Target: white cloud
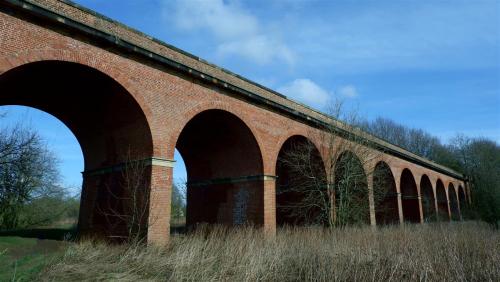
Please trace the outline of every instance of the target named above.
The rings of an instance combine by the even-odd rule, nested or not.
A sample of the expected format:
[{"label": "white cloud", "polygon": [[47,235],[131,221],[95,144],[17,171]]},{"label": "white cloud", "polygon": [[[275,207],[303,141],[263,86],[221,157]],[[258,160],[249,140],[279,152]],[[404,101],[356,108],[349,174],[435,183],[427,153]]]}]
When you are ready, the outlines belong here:
[{"label": "white cloud", "polygon": [[275,35],[269,32],[264,32],[257,18],[245,10],[235,1],[211,0],[177,0],[173,1],[163,1],[164,17],[172,21],[178,29],[189,31],[207,31],[213,35],[217,42],[217,54],[222,57],[236,55],[253,61],[260,64],[266,64],[275,60],[279,60],[290,65],[294,64],[294,55],[291,49]]},{"label": "white cloud", "polygon": [[341,87],[337,90],[337,92],[338,94],[345,97],[350,98],[354,98],[358,96],[358,93],[356,88],[352,85],[346,85]]},{"label": "white cloud", "polygon": [[233,2],[229,2],[225,3],[221,0],[178,0],[176,1],[165,1],[165,3],[173,3],[173,6],[168,6],[168,15],[172,15],[173,9],[174,21],[179,28],[187,30],[202,29],[208,29],[217,37],[225,40],[239,38],[243,36],[250,36],[257,33],[258,27],[257,19],[244,11]]},{"label": "white cloud", "polygon": [[250,36],[249,38],[223,43],[218,46],[217,52],[222,56],[234,54],[242,56],[256,61],[256,63],[263,64],[270,62],[274,59],[279,59],[291,65],[294,63],[294,56],[292,51],[285,45],[264,35],[257,35],[255,36]]},{"label": "white cloud", "polygon": [[288,84],[282,87],[278,88],[278,92],[279,92],[291,98],[311,106],[318,108],[323,108],[327,104],[331,97],[330,93],[322,88],[318,85],[309,79],[302,78],[300,79],[296,79]]}]

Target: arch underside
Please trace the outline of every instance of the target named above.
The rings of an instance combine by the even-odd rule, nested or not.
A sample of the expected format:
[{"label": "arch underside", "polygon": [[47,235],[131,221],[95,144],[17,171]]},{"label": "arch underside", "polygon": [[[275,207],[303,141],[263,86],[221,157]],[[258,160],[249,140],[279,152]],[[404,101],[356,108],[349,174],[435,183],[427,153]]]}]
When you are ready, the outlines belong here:
[{"label": "arch underside", "polygon": [[378,162],[373,173],[374,198],[375,208],[376,224],[381,225],[394,224],[399,223],[399,216],[397,196],[396,184],[392,173],[388,165],[384,162]]},{"label": "arch underside", "polygon": [[325,205],[325,201],[329,201],[327,186],[327,181],[324,163],[319,152],[313,143],[304,136],[295,135],[287,139],[282,146],[279,152],[276,167],[276,222],[278,226],[287,225],[305,225],[316,224],[323,225],[327,224],[330,210],[329,205]]},{"label": "arch underside", "polygon": [[451,215],[451,219],[454,220],[460,220],[460,213],[458,203],[458,199],[456,191],[453,185],[453,184],[450,183],[448,187],[448,192],[450,208]]},{"label": "arch underside", "polygon": [[368,186],[367,181],[367,177],[360,159],[352,151],[343,151],[336,160],[334,171],[335,179],[334,178],[335,195],[336,221],[342,224],[364,224],[369,223],[370,219]]},{"label": "arch underside", "polygon": [[[118,215],[126,213],[123,201],[126,184],[123,179],[123,173],[110,169],[131,160],[142,159],[152,156],[153,145],[149,125],[141,108],[127,90],[107,75],[87,66],[63,61],[41,61],[20,66],[0,75],[0,105],[20,105],[39,109],[52,115],[64,123],[73,133],[81,146],[85,168],[81,201],[79,228],[82,232],[99,233],[116,237],[124,231],[126,223],[120,220]],[[145,177],[142,184],[148,187],[149,179]]]},{"label": "arch underside", "polygon": [[466,208],[468,204],[466,199],[465,188],[464,190],[463,186],[459,186],[459,201],[461,212],[463,212]]},{"label": "arch underside", "polygon": [[446,221],[450,219],[449,217],[448,208],[448,200],[447,200],[445,188],[441,180],[438,180],[436,186],[436,190],[438,210],[438,219],[441,221]]},{"label": "arch underside", "polygon": [[197,115],[186,124],[179,137],[176,146],[184,160],[187,172],[187,226],[194,226],[201,223],[215,224],[214,223],[232,226],[249,223],[259,225],[263,223],[262,211],[263,207],[263,163],[260,149],[253,134],[243,121],[233,114],[222,110],[207,110]]},{"label": "arch underside", "polygon": [[400,182],[401,192],[402,205],[403,209],[403,217],[405,221],[416,223],[421,221],[420,220],[419,204],[418,193],[416,183],[413,175],[409,169],[404,169],[402,173]]},{"label": "arch underside", "polygon": [[427,222],[436,221],[435,199],[434,194],[432,187],[431,181],[427,175],[423,175],[421,179],[420,187],[421,191],[421,198],[423,211],[424,221]]}]

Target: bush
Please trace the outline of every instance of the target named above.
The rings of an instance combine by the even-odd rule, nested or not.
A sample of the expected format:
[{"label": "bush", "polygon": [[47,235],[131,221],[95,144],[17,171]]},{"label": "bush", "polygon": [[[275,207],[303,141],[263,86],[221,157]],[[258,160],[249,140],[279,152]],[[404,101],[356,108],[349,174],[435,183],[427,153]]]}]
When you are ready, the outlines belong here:
[{"label": "bush", "polygon": [[61,225],[73,224],[77,221],[80,203],[78,198],[63,196],[46,196],[34,200],[24,205],[20,213],[19,228],[24,228],[44,226]]}]

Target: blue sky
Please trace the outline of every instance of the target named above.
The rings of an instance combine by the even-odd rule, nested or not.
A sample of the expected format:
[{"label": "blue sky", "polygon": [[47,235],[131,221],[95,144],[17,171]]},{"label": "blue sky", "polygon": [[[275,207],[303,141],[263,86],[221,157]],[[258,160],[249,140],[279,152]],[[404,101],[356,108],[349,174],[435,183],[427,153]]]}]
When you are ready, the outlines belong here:
[{"label": "blue sky", "polygon": [[[445,142],[457,133],[473,136],[484,136],[500,142],[500,0],[457,1],[396,1],[256,0],[252,1],[234,0],[150,0],[135,1],[115,0],[77,0],[80,4],[257,82],[283,93],[291,98],[322,110],[335,98],[345,99],[348,105],[357,108],[362,116],[369,119],[384,116],[409,126],[421,128],[441,138]],[[78,144],[69,131],[51,117],[37,111],[9,107],[9,117],[0,121],[9,123],[21,119],[28,120],[46,136],[49,144],[60,156],[65,184],[79,183],[83,167]],[[179,162],[174,175],[186,178],[182,163]]]}]

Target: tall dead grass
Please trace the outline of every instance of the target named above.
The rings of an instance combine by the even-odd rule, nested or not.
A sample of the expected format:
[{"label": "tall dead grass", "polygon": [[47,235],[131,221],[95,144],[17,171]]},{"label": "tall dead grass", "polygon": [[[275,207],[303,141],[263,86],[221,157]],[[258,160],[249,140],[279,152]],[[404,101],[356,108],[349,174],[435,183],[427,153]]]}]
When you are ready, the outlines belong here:
[{"label": "tall dead grass", "polygon": [[399,281],[403,280],[444,281],[500,281],[500,233],[478,222],[395,226],[375,229],[364,227],[328,230],[321,228],[287,228],[279,230],[274,238],[266,237],[261,230],[251,228],[229,229],[220,228],[198,230],[195,234],[173,236],[171,243],[167,248],[146,248],[140,245],[114,246],[92,242],[81,242],[70,247],[59,262],[52,265],[42,273],[40,279],[60,281],[87,280],[154,281],[159,280],[214,281],[301,281],[306,280],[327,281]]}]

